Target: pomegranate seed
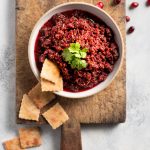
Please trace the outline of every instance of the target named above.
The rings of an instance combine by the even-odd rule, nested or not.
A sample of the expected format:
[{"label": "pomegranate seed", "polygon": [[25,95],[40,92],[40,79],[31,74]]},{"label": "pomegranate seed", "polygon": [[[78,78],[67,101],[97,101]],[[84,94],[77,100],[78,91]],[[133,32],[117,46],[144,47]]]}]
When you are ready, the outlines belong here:
[{"label": "pomegranate seed", "polygon": [[136,27],[133,26],[129,27],[128,32],[129,34],[133,32],[134,32],[135,28]]},{"label": "pomegranate seed", "polygon": [[135,8],[139,6],[139,3],[137,2],[132,2],[130,6],[131,8]]},{"label": "pomegranate seed", "polygon": [[146,2],[147,6],[150,6],[150,0],[147,0],[147,4]]},{"label": "pomegranate seed", "polygon": [[114,0],[115,5],[116,4],[118,4],[122,1],[120,0]]},{"label": "pomegranate seed", "polygon": [[128,16],[126,16],[126,22],[129,22],[130,21],[130,17]]},{"label": "pomegranate seed", "polygon": [[104,5],[103,2],[98,2],[97,5],[99,8],[103,9]]}]

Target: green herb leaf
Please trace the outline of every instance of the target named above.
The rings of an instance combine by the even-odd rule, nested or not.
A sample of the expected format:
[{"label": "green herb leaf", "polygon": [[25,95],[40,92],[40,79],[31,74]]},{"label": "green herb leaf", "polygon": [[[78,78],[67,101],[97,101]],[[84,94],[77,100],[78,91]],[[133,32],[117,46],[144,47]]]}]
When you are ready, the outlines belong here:
[{"label": "green herb leaf", "polygon": [[87,56],[86,52],[89,50],[85,48],[80,51],[81,58],[86,58],[86,54]]},{"label": "green herb leaf", "polygon": [[81,50],[84,52],[87,52],[88,50],[89,49],[85,48]]},{"label": "green herb leaf", "polygon": [[67,61],[71,61],[73,56],[71,52],[67,49],[64,49],[62,55],[66,62]]},{"label": "green herb leaf", "polygon": [[69,47],[68,50],[72,53],[79,53],[79,50],[81,49],[77,49],[73,47]]},{"label": "green herb leaf", "polygon": [[87,65],[86,61],[81,59],[82,58],[86,58],[88,49],[85,48],[81,50],[80,48],[80,44],[78,42],[76,43],[71,43],[69,48],[65,48],[63,51],[62,55],[65,61],[69,63],[68,64],[72,65],[71,66],[71,68],[75,69],[75,68],[79,70],[80,70],[87,67]]},{"label": "green herb leaf", "polygon": [[83,68],[86,68],[87,66],[87,64],[85,60],[81,60],[82,64],[81,62]]},{"label": "green herb leaf", "polygon": [[77,41],[76,43],[72,43],[71,42],[70,47],[77,49],[80,49],[80,45]]},{"label": "green herb leaf", "polygon": [[78,58],[82,58],[81,54],[77,54],[79,53],[73,55]]},{"label": "green herb leaf", "polygon": [[83,51],[80,52],[81,58],[86,58],[86,52],[81,52]]},{"label": "green herb leaf", "polygon": [[69,48],[68,48],[71,53],[79,53],[80,49],[80,44],[78,43],[71,43]]},{"label": "green herb leaf", "polygon": [[78,58],[76,58],[72,60],[71,67],[74,68],[78,68],[76,69],[81,70],[82,68],[86,68],[87,64],[85,60],[82,60]]}]

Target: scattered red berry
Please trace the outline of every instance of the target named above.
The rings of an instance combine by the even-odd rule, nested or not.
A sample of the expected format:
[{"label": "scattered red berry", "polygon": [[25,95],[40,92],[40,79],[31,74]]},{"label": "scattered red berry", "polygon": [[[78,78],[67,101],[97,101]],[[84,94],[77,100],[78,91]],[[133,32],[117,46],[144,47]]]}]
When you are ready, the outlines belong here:
[{"label": "scattered red berry", "polygon": [[148,5],[146,6],[150,6],[150,0],[147,0],[146,4]]},{"label": "scattered red berry", "polygon": [[130,6],[130,8],[135,8],[139,6],[139,3],[137,2],[132,2]]},{"label": "scattered red berry", "polygon": [[98,2],[97,5],[99,8],[103,9],[104,5],[103,2]]},{"label": "scattered red berry", "polygon": [[118,4],[122,1],[120,0],[114,0],[115,5],[116,4]]},{"label": "scattered red berry", "polygon": [[133,32],[134,32],[135,28],[136,27],[133,26],[129,27],[128,32],[129,34]]},{"label": "scattered red berry", "polygon": [[129,22],[130,21],[130,17],[128,16],[126,16],[126,22]]}]

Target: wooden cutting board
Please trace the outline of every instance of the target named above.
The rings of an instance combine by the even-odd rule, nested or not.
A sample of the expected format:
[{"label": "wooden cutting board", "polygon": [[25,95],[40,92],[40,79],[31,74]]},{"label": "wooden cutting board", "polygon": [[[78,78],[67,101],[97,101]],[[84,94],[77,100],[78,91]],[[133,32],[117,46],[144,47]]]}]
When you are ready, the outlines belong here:
[{"label": "wooden cutting board", "polygon": [[[123,65],[119,73],[115,79],[108,88],[101,92],[93,96],[87,98],[81,99],[69,99],[57,96],[57,99],[53,103],[59,101],[69,115],[70,118],[73,118],[81,123],[119,123],[125,121],[126,109],[126,64],[124,59]],[[40,17],[48,10],[57,5],[69,1],[65,0],[17,0],[16,11],[16,17],[17,15],[16,22],[16,91],[17,119],[17,123],[28,123],[31,121],[26,121],[18,118],[18,112],[20,108],[20,105],[23,94],[29,91],[37,82],[37,81],[32,72],[29,65],[27,50],[28,48],[28,41],[32,30],[35,24]],[[123,36],[125,42],[125,4],[124,0],[120,5],[113,5],[112,0],[103,0],[105,6],[104,8],[115,20],[119,26]],[[96,4],[98,0],[82,0],[85,2]],[[37,124],[42,124],[46,122],[41,116],[39,123]],[[47,106],[43,111],[49,107]]]}]

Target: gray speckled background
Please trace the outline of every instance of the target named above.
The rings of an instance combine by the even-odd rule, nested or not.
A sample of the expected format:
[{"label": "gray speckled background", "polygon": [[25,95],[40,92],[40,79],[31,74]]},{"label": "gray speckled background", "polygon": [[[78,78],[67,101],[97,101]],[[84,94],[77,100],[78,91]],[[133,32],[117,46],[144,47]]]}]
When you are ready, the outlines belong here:
[{"label": "gray speckled background", "polygon": [[[127,118],[125,124],[120,124],[116,126],[82,126],[82,134],[83,150],[135,150],[150,150],[150,7],[146,7],[144,2],[145,0],[136,0],[140,3],[140,7],[134,10],[129,10],[128,7],[132,0],[127,0],[127,14],[131,16],[131,21],[127,23],[127,27],[133,24],[136,28],[136,31],[131,35],[127,35]],[[15,123],[15,0],[0,0],[0,142],[7,140],[17,135],[17,127],[18,127]],[[43,140],[43,145],[39,148],[33,148],[33,150],[59,150],[60,136],[60,130],[53,131],[49,126],[42,126],[43,130],[42,134]],[[4,148],[2,146],[0,143],[0,150]]]}]

